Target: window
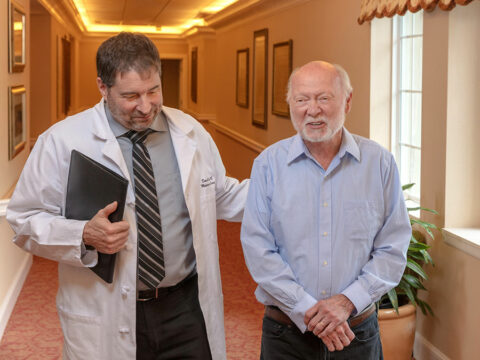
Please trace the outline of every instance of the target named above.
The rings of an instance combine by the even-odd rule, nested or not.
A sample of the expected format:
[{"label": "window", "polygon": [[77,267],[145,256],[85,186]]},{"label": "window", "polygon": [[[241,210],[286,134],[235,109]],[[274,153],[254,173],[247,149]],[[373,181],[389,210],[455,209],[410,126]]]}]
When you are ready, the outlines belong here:
[{"label": "window", "polygon": [[395,16],[393,20],[392,79],[392,144],[391,148],[398,165],[402,184],[415,183],[415,186],[405,192],[406,199],[420,204],[421,139],[422,91],[422,59],[423,37],[423,10],[416,13],[407,12],[404,16]]}]

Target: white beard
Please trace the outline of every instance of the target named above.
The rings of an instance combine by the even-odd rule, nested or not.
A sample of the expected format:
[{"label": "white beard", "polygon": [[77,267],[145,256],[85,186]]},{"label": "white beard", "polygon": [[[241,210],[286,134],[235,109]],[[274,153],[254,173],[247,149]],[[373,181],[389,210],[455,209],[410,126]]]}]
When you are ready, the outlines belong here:
[{"label": "white beard", "polygon": [[[322,142],[327,142],[333,138],[343,126],[345,119],[345,114],[342,112],[340,112],[337,118],[332,119],[328,119],[323,116],[320,116],[315,118],[308,116],[304,119],[303,123],[299,127],[296,122],[292,118],[292,123],[295,129],[300,135],[304,140],[315,143]],[[308,129],[307,126],[308,123],[313,123],[316,122],[323,122],[326,124],[326,128],[320,129]]]}]

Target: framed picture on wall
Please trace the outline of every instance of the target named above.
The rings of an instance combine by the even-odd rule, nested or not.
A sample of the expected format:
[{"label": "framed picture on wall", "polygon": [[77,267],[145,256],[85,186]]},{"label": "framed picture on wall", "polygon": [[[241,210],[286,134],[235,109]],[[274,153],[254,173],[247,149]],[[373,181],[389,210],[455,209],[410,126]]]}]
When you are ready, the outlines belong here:
[{"label": "framed picture on wall", "polygon": [[195,103],[197,103],[197,88],[198,84],[197,80],[198,72],[197,66],[198,68],[198,49],[199,48],[195,47],[191,49],[191,100]]},{"label": "framed picture on wall", "polygon": [[26,61],[25,44],[25,17],[25,12],[22,7],[12,0],[9,0],[8,28],[8,43],[9,65],[9,72],[13,73],[16,72],[22,72],[25,66]]},{"label": "framed picture on wall", "polygon": [[267,129],[267,106],[268,88],[267,84],[268,64],[268,29],[263,29],[254,32],[253,53],[253,69],[252,112],[252,125]]},{"label": "framed picture on wall", "polygon": [[8,126],[9,130],[8,134],[9,154],[9,160],[12,159],[25,148],[26,142],[26,91],[24,85],[19,85],[21,86],[9,87],[9,111]]},{"label": "framed picture on wall", "polygon": [[272,113],[279,116],[289,117],[289,108],[286,99],[286,95],[288,79],[292,70],[292,40],[278,43],[273,45],[273,65],[272,88]]},{"label": "framed picture on wall", "polygon": [[249,48],[237,50],[236,69],[236,103],[238,106],[248,108],[249,104]]}]

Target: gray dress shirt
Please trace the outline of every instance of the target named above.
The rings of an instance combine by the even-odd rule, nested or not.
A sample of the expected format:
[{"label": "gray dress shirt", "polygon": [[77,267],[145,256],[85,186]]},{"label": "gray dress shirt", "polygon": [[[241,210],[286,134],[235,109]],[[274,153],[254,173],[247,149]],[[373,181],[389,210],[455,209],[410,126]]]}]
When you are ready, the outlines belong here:
[{"label": "gray dress shirt", "polygon": [[[156,130],[148,136],[145,143],[150,155],[154,174],[159,205],[163,238],[163,242],[165,269],[165,277],[159,286],[164,287],[173,286],[194,272],[196,266],[191,223],[183,192],[180,173],[166,117],[161,111],[149,128]],[[133,186],[134,178],[132,160],[132,142],[123,135],[130,130],[115,121],[106,104],[106,115],[111,129],[118,141],[128,169]],[[138,280],[138,289],[143,290],[148,288],[142,282]]]}]

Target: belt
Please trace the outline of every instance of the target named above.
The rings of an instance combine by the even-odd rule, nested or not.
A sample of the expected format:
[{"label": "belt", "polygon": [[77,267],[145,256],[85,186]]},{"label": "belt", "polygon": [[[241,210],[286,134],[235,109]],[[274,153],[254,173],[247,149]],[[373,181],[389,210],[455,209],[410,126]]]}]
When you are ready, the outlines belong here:
[{"label": "belt", "polygon": [[[274,306],[267,305],[265,308],[265,316],[285,325],[292,326],[296,326],[294,322],[287,315],[281,311],[278,307]],[[375,305],[371,304],[364,312],[356,316],[349,318],[348,320],[350,327],[354,327],[360,324],[370,316],[375,310]]]},{"label": "belt", "polygon": [[137,292],[137,301],[147,301],[162,298],[184,286],[197,279],[198,275],[196,272],[194,275],[189,276],[177,284],[173,286],[169,287],[162,287],[154,289],[142,290]]}]

